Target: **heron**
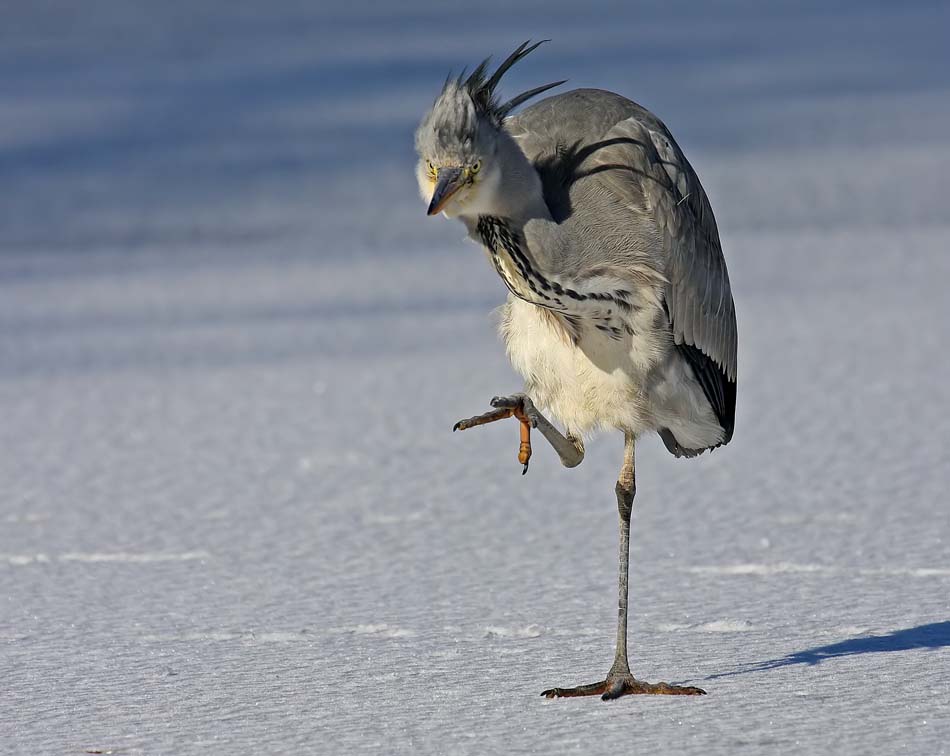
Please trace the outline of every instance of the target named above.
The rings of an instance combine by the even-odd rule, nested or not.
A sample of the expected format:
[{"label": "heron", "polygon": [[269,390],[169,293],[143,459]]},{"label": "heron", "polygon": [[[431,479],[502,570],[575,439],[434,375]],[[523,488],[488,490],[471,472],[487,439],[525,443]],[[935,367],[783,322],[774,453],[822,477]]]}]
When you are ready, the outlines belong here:
[{"label": "heron", "polygon": [[599,89],[578,89],[547,97],[513,114],[516,107],[566,81],[539,86],[502,102],[498,84],[511,67],[546,41],[520,44],[490,75],[488,58],[468,74],[450,75],[416,131],[417,179],[428,214],[460,219],[509,291],[500,316],[500,331],[510,362],[524,380],[523,391],[491,399],[489,412],[459,421],[453,430],[463,430],[514,417],[520,426],[519,462],[528,470],[532,429],[539,432],[569,469],[584,460],[584,440],[598,430],[616,429],[624,434],[623,460],[615,488],[619,517],[619,598],[615,658],[604,680],[585,685],[549,688],[540,695],[550,698],[599,695],[606,701],[628,694],[703,695],[699,687],[642,681],[631,674],[627,653],[627,630],[630,521],[636,489],[635,446],[639,438],[655,432],[674,456],[687,459],[729,443],[733,435],[736,398],[737,326],[730,282],[711,205],[697,175],[664,123],[646,108],[618,94]]}]

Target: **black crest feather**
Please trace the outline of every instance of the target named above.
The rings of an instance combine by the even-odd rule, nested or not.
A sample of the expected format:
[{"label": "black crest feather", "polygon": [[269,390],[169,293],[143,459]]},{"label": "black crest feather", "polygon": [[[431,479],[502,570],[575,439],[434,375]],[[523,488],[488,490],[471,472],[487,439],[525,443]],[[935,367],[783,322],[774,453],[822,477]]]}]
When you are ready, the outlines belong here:
[{"label": "black crest feather", "polygon": [[500,103],[496,95],[495,91],[503,76],[513,65],[533,51],[542,44],[551,40],[542,40],[533,44],[528,40],[523,43],[502,62],[490,77],[486,78],[491,58],[484,59],[466,78],[464,71],[456,80],[457,86],[467,92],[473,101],[477,112],[489,118],[496,126],[500,126],[504,118],[516,107],[531,98],[563,83],[567,80],[550,83],[522,93],[504,103]]}]

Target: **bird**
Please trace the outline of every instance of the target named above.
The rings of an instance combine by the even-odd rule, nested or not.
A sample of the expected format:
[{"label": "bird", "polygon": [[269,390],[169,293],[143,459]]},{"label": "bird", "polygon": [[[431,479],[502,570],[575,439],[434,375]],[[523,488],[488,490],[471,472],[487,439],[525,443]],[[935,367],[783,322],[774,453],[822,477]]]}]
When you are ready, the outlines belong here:
[{"label": "bird", "polygon": [[664,123],[646,108],[618,94],[600,89],[577,89],[546,97],[513,114],[517,107],[566,81],[539,86],[504,101],[497,95],[501,79],[510,68],[543,43],[528,40],[519,46],[489,75],[490,57],[467,74],[449,75],[415,132],[416,176],[427,213],[460,220],[509,291],[500,314],[500,331],[510,362],[524,380],[523,391],[493,398],[488,412],[457,422],[453,430],[465,430],[514,416],[520,425],[519,461],[527,473],[533,429],[541,434],[568,469],[579,465],[585,456],[584,440],[599,430],[624,433],[623,460],[615,487],[620,534],[618,621],[614,661],[605,678],[595,683],[546,689],[541,695],[548,698],[600,695],[605,701],[629,694],[703,695],[699,687],[642,681],[631,674],[627,652],[628,583],[630,523],[636,489],[635,448],[638,440],[655,432],[671,455],[687,459],[729,443],[734,433],[737,375],[737,321],[729,277],[712,208],[697,175]]}]

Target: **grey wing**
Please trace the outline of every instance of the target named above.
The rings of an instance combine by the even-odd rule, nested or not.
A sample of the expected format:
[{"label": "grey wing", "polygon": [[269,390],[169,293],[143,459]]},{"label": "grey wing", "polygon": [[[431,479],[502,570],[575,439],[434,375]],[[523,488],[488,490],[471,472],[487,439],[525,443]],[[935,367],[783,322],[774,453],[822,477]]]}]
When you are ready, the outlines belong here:
[{"label": "grey wing", "polygon": [[666,296],[675,341],[696,347],[717,362],[732,382],[736,379],[737,353],[737,330],[733,298],[717,227],[709,202],[696,174],[675,142],[665,129],[648,128],[635,117],[620,122],[603,137],[604,147],[593,154],[590,170],[615,193],[633,203],[647,202],[661,234],[662,248],[661,272],[667,277]]},{"label": "grey wing", "polygon": [[734,304],[727,270],[712,209],[695,172],[670,134],[658,120],[630,117],[621,121],[605,134],[585,169],[596,175],[598,181],[629,206],[654,219],[662,241],[658,269],[666,277],[665,298],[675,342],[693,370],[730,438],[734,421],[737,362],[737,330]]}]

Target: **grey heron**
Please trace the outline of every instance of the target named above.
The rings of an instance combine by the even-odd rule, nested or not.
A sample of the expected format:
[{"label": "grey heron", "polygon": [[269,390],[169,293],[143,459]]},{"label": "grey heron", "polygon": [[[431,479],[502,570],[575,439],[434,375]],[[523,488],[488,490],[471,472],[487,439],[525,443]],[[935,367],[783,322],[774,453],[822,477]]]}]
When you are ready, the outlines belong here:
[{"label": "grey heron", "polygon": [[[504,72],[539,45],[524,42],[491,75],[487,58],[469,76],[449,77],[416,131],[417,179],[430,216],[438,213],[461,220],[509,290],[499,327],[511,362],[524,379],[523,392],[491,400],[492,411],[456,423],[457,431],[514,416],[521,425],[519,460],[527,473],[531,429],[537,429],[569,468],[583,461],[585,436],[598,429],[617,429],[625,435],[624,458],[615,489],[620,522],[618,623],[614,663],[603,681],[571,688],[552,688],[541,693],[548,698],[599,694],[606,700],[633,693],[703,695],[701,688],[640,681],[631,674],[627,656],[628,565],[630,520],[635,493],[635,442],[644,435],[656,431],[671,454],[687,458],[729,443],[733,434],[736,395],[737,327],[730,284],[712,209],[696,174],[666,126],[647,109],[613,92],[585,88],[548,97],[512,116],[515,107],[563,82],[540,86],[502,103],[496,92]],[[544,413],[564,426],[562,433]]]}]

